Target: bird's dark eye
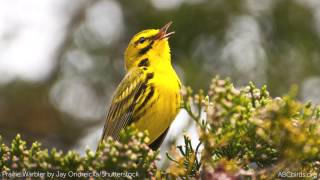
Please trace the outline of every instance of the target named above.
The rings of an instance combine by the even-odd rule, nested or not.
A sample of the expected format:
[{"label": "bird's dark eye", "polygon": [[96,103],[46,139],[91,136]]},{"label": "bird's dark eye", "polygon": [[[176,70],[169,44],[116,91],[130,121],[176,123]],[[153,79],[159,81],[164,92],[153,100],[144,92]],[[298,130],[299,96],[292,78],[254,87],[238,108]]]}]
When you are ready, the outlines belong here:
[{"label": "bird's dark eye", "polygon": [[144,43],[146,39],[143,37],[142,36],[139,40],[140,45],[141,44]]}]

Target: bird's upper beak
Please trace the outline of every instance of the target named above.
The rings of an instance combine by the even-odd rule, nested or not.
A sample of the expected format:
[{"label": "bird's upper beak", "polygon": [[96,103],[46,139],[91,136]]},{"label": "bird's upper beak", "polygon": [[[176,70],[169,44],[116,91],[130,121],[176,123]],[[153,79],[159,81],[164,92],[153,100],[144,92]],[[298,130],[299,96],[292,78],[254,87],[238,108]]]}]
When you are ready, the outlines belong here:
[{"label": "bird's upper beak", "polygon": [[166,38],[168,38],[175,33],[174,31],[170,32],[167,33],[167,31],[171,25],[172,23],[172,21],[169,22],[162,27],[159,31],[160,32],[156,35],[155,40],[160,40]]}]

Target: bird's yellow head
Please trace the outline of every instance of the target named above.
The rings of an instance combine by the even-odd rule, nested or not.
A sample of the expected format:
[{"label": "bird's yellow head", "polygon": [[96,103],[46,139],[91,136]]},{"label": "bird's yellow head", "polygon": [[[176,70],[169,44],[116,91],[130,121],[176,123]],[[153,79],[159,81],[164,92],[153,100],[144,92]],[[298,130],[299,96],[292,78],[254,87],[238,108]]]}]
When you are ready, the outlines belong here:
[{"label": "bird's yellow head", "polygon": [[160,63],[159,61],[170,61],[170,50],[169,46],[168,39],[174,32],[166,32],[172,23],[173,22],[169,22],[160,29],[152,29],[144,30],[138,33],[131,39],[127,48],[125,52],[125,65],[127,70],[133,67],[137,67],[142,60],[148,58],[151,64],[156,64]]}]

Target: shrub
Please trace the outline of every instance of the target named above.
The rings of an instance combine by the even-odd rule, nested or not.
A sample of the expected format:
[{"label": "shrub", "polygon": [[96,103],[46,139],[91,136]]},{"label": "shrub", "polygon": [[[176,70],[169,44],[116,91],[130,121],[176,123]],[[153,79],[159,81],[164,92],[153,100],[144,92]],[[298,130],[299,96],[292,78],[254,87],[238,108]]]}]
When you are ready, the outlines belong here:
[{"label": "shrub", "polygon": [[[118,176],[135,179],[135,177],[142,179],[147,178],[214,179],[222,176],[228,179],[246,178],[251,179],[263,179],[291,177],[302,178],[316,178],[319,173],[320,159],[320,108],[309,103],[305,104],[295,100],[295,90],[281,98],[271,98],[265,86],[260,89],[255,87],[252,82],[246,87],[237,90],[228,79],[222,80],[217,77],[212,80],[207,94],[201,90],[197,93],[193,93],[190,87],[182,92],[184,99],[182,105],[196,124],[200,139],[198,146],[192,147],[190,138],[185,134],[184,139],[184,146],[176,146],[176,152],[166,154],[171,163],[167,170],[160,170],[156,165],[158,152],[151,151],[146,144],[148,140],[147,133],[138,132],[133,126],[121,132],[121,137],[119,142],[114,141],[110,138],[100,146],[99,150],[95,153],[88,149],[83,157],[73,151],[63,153],[54,149],[50,151],[41,149],[40,143],[34,142],[29,149],[21,139],[19,135],[12,141],[11,148],[2,143],[0,151],[0,168],[3,176],[7,176],[14,172],[39,172],[57,174],[57,172],[66,173],[67,178],[79,176],[87,180],[88,176],[96,178],[114,177]],[[70,172],[84,173],[82,175],[68,176]],[[126,173],[128,174],[116,174],[111,172]]]},{"label": "shrub", "polygon": [[[239,90],[235,88],[229,80],[221,80],[217,77],[212,80],[207,96],[201,91],[194,95],[189,87],[185,93],[183,106],[192,118],[197,124],[198,129],[200,136],[200,141],[203,145],[200,160],[196,159],[196,153],[192,156],[183,154],[175,160],[172,169],[182,169],[169,172],[180,172],[171,174],[176,177],[181,177],[186,179],[190,176],[198,178],[209,179],[223,175],[230,178],[230,179],[244,177],[256,179],[284,178],[289,176],[296,177],[315,177],[319,174],[320,156],[320,125],[319,121],[320,113],[320,108],[309,103],[304,104],[295,100],[295,89],[288,95],[281,98],[271,98],[264,85],[260,90],[251,83],[246,87]],[[200,162],[201,166],[194,166]],[[198,150],[189,150],[192,153]],[[190,169],[196,169],[193,171],[187,171]],[[187,142],[191,141],[187,138]]]},{"label": "shrub", "polygon": [[47,149],[43,150],[38,142],[34,142],[30,148],[26,148],[26,142],[22,140],[18,134],[12,142],[11,147],[2,144],[0,151],[0,167],[2,177],[46,177],[50,177],[55,179],[66,178],[73,178],[77,179],[81,178],[86,179],[93,177],[98,179],[126,177],[131,178],[137,177],[144,178],[155,176],[156,168],[157,152],[152,151],[145,143],[149,140],[145,133],[139,132],[132,127],[126,130],[125,134],[123,130],[121,133],[120,142],[114,141],[110,138],[105,142],[100,145],[99,149],[96,153],[90,150],[86,150],[85,156],[80,156],[76,151],[69,151],[66,153],[52,149],[49,153]]}]

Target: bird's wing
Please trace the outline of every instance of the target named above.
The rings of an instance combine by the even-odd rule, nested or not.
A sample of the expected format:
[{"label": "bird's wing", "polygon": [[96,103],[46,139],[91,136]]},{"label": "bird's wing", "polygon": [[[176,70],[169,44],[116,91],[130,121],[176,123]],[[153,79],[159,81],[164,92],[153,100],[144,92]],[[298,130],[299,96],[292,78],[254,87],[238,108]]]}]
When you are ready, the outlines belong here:
[{"label": "bird's wing", "polygon": [[128,73],[124,78],[118,87],[114,95],[106,120],[101,140],[108,136],[112,136],[116,140],[118,140],[120,130],[127,125],[133,121],[133,113],[135,105],[139,102],[140,96],[143,96],[145,90],[149,79],[144,72],[140,69],[136,69]]}]

